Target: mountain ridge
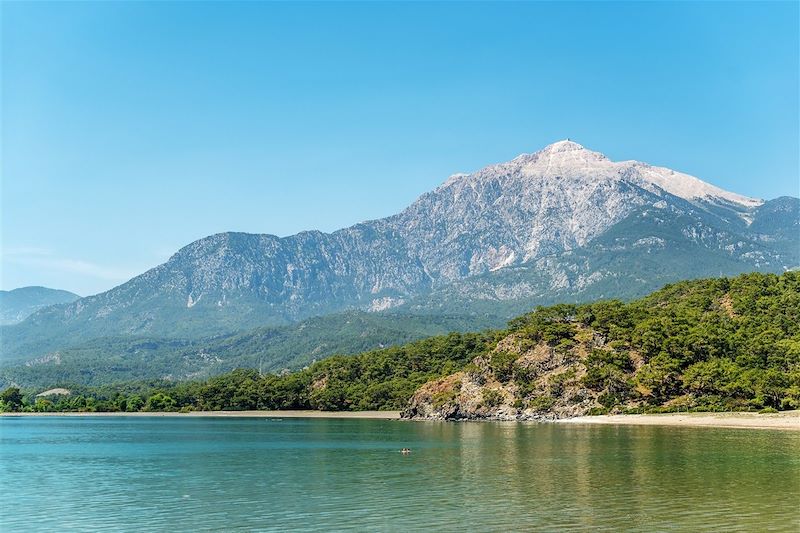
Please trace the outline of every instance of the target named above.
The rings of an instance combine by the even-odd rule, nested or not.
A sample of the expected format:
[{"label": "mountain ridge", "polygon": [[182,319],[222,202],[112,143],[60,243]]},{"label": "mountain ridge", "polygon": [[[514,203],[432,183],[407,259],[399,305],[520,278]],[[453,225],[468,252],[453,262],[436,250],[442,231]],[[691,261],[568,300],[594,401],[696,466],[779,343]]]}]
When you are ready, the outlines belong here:
[{"label": "mountain ridge", "polygon": [[12,325],[20,322],[41,308],[60,303],[68,303],[80,298],[80,296],[68,291],[40,286],[29,286],[8,290],[0,290],[0,325]]},{"label": "mountain ridge", "polygon": [[[371,311],[419,306],[418,301],[485,276],[502,276],[514,269],[530,275],[495,299],[501,308],[504,301],[517,300],[527,306],[541,303],[542,295],[555,291],[567,300],[578,293],[592,299],[591,287],[619,277],[619,285],[630,284],[630,297],[644,294],[665,282],[691,277],[732,274],[752,270],[780,272],[800,264],[797,236],[784,229],[797,225],[799,199],[763,201],[725,191],[691,176],[636,161],[614,162],[571,141],[559,141],[541,150],[467,174],[454,174],[436,189],[423,194],[400,213],[328,233],[308,231],[281,238],[267,234],[219,233],[181,247],[168,261],[107,292],[35,313],[20,325],[3,329],[3,353],[36,355],[72,342],[103,336],[126,335],[209,336],[261,326],[287,324],[306,318],[352,309]],[[692,259],[685,263],[670,261],[670,270],[656,281],[648,281],[647,260],[662,240]],[[467,302],[467,314],[474,301],[468,292],[453,301]],[[612,265],[606,256],[627,255],[627,261]],[[668,230],[669,240],[654,234]]]}]

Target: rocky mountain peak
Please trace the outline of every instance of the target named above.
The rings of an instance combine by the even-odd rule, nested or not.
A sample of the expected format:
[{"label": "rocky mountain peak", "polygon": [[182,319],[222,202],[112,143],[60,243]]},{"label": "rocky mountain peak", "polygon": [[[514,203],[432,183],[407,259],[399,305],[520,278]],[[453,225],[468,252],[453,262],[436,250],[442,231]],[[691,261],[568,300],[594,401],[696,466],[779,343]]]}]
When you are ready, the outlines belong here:
[{"label": "rocky mountain peak", "polygon": [[424,312],[459,302],[458,308],[494,309],[508,301],[535,302],[559,292],[567,299],[590,293],[606,297],[654,288],[654,284],[687,277],[751,270],[780,271],[797,265],[797,199],[769,203],[735,194],[688,175],[636,161],[615,162],[570,140],[561,140],[535,152],[467,174],[456,174],[436,190],[424,194],[401,213],[329,233],[305,232],[285,237],[232,233],[213,235],[189,244],[163,264],[110,291],[66,305],[40,310],[15,328],[19,353],[35,353],[22,346],[26,339],[67,339],[116,334],[215,335],[246,327],[283,323],[351,308],[377,310],[395,306],[420,305]]},{"label": "rocky mountain peak", "polygon": [[588,149],[582,145],[568,139],[566,139],[551,144],[536,152],[530,154],[529,159],[548,163],[556,162],[567,164],[580,164],[589,161],[610,161],[604,154]]},{"label": "rocky mountain peak", "polygon": [[566,139],[551,144],[532,154],[524,154],[516,158],[509,164],[490,167],[495,173],[516,170],[519,176],[530,179],[576,179],[582,183],[587,180],[594,182],[623,180],[653,192],[663,191],[689,201],[697,200],[737,204],[740,208],[751,209],[763,204],[762,200],[730,192],[703,181],[691,175],[633,160],[627,161],[613,161],[603,154],[589,149],[573,141]]},{"label": "rocky mountain peak", "polygon": [[542,149],[541,152],[554,153],[559,153],[576,151],[581,150],[586,150],[585,147],[569,139],[565,139],[551,144]]}]

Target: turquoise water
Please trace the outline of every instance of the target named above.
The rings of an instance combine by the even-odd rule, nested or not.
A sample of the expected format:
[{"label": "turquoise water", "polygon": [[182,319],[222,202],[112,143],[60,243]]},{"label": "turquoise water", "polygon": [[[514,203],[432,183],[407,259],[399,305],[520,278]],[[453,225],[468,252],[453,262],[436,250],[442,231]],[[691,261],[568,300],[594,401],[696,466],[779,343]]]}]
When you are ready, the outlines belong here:
[{"label": "turquoise water", "polygon": [[[303,530],[404,531],[422,530],[501,531],[561,530],[800,531],[800,433],[723,429],[594,426],[506,423],[451,423],[316,419],[126,418],[0,418],[2,503],[0,521],[1,531],[74,530],[157,531]],[[414,449],[410,456],[397,453],[404,445]]]}]

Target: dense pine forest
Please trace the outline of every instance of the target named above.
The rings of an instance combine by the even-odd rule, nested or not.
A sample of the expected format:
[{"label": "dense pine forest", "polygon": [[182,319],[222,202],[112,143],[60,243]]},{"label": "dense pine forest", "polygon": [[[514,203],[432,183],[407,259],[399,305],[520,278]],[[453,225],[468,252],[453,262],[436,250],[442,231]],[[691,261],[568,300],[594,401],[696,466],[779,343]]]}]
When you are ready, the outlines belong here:
[{"label": "dense pine forest", "polygon": [[800,408],[800,272],[780,274],[747,274],[736,277],[688,281],[669,285],[647,297],[628,303],[614,300],[582,305],[561,305],[539,308],[510,322],[506,329],[474,333],[454,333],[351,356],[333,356],[294,373],[261,374],[256,369],[240,369],[203,381],[179,382],[156,381],[119,383],[97,387],[75,386],[69,383],[52,383],[70,392],[41,396],[42,389],[30,390],[8,387],[0,397],[0,409],[7,411],[163,411],[289,409],[340,410],[392,410],[405,408],[413,394],[425,383],[459,372],[480,372],[476,361],[486,361],[498,382],[513,383],[518,406],[539,405],[546,411],[551,391],[525,385],[535,378],[516,356],[497,349],[509,337],[522,346],[545,346],[553,356],[573,353],[576,344],[586,345],[588,334],[594,349],[570,362],[582,370],[573,376],[583,388],[597,392],[601,409],[594,412],[660,412],[678,410],[783,410]]}]

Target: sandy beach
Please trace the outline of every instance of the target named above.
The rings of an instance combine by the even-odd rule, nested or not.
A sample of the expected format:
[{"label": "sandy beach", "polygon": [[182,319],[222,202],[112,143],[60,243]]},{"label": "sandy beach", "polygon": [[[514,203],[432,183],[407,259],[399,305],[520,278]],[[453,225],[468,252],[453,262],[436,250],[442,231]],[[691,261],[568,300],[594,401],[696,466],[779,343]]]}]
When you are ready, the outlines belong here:
[{"label": "sandy beach", "polygon": [[[800,411],[784,411],[786,412],[761,414],[752,412],[703,413],[681,413],[634,415],[616,415],[588,416],[557,420],[557,423],[568,424],[640,425],[655,426],[708,427],[791,430],[800,431]],[[39,413],[0,413],[0,417],[130,417],[205,417],[228,418],[308,418],[400,420],[400,411],[346,411],[340,412],[304,410],[292,411],[195,411],[186,413],[172,412],[65,412]]]},{"label": "sandy beach", "polygon": [[768,413],[762,414],[750,412],[704,413],[680,413],[658,414],[586,416],[560,420],[558,423],[581,424],[671,426],[694,427],[711,427],[790,430],[800,431],[800,411],[785,411],[778,413]]},{"label": "sandy beach", "polygon": [[64,416],[73,417],[186,417],[249,418],[316,418],[357,419],[400,419],[400,411],[344,411],[340,412],[305,410],[298,410],[290,411],[194,411],[186,413],[172,412],[64,412],[30,413],[0,413],[0,416],[6,416],[62,417]]}]

